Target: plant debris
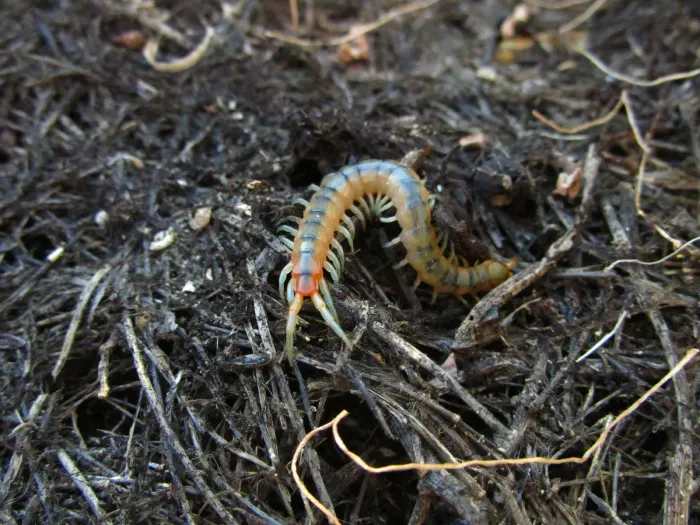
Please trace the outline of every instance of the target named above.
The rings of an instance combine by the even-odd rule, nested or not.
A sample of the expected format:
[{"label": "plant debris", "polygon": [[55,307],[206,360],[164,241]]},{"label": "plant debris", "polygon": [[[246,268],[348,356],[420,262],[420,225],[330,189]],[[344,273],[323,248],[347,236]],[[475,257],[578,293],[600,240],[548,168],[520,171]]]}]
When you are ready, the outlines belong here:
[{"label": "plant debris", "polygon": [[[303,2],[143,2],[132,0],[44,3],[7,0],[0,16],[0,410],[0,523],[227,523],[513,524],[699,524],[700,435],[697,399],[700,320],[700,12],[692,2],[599,0]],[[455,255],[473,264],[491,258],[513,266],[514,277],[480,297],[440,297],[433,305],[429,287],[413,289],[411,268],[391,269],[401,251],[381,245],[397,235],[391,224],[358,225],[354,251],[346,250],[342,282],[331,290],[341,324],[355,346],[348,352],[311,306],[301,311],[292,365],[283,352],[287,306],[277,292],[277,280],[290,255],[274,233],[279,220],[302,212],[296,205],[325,174],[363,159],[403,159],[415,166],[436,198],[434,220],[454,244]]]}]

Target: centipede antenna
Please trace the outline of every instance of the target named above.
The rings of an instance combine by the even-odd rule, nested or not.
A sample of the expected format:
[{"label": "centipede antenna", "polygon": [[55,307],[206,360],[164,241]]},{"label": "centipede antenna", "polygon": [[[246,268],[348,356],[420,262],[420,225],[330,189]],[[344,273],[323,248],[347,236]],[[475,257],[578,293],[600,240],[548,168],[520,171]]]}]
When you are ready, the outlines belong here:
[{"label": "centipede antenna", "polygon": [[306,208],[309,206],[309,201],[305,199],[301,198],[296,198],[293,200],[293,204],[299,204]]},{"label": "centipede antenna", "polygon": [[283,300],[285,296],[284,291],[284,284],[287,278],[292,271],[293,267],[293,263],[289,262],[282,270],[280,274],[279,281],[279,288],[280,296]]},{"label": "centipede antenna", "polygon": [[395,216],[387,217],[380,217],[380,221],[384,223],[392,223],[397,221],[397,217],[394,215]]},{"label": "centipede antenna", "polygon": [[408,260],[405,258],[400,261],[392,266],[393,269],[398,269],[408,264]]},{"label": "centipede antenna", "polygon": [[294,359],[293,344],[294,335],[296,328],[298,314],[305,298],[299,294],[295,294],[290,304],[286,328],[286,349],[289,362],[292,364]]},{"label": "centipede antenna", "polygon": [[389,248],[398,244],[401,242],[401,237],[399,236],[383,244],[382,245],[383,248]]},{"label": "centipede antenna", "polygon": [[326,280],[321,278],[319,288],[324,299],[336,322],[339,322],[338,319],[337,313],[335,309],[331,294]]},{"label": "centipede antenna", "polygon": [[360,220],[363,229],[366,229],[366,221],[365,216],[362,210],[361,210],[354,204],[352,204],[349,208],[358,218]]},{"label": "centipede antenna", "polygon": [[321,314],[323,318],[331,329],[338,335],[349,348],[352,348],[352,344],[347,336],[338,323],[333,317],[328,307],[317,291],[311,297],[312,302]]},{"label": "centipede antenna", "polygon": [[331,238],[331,246],[333,250],[334,248],[340,262],[340,267],[341,273],[344,269],[345,260],[344,255],[344,251],[340,243],[335,238]]},{"label": "centipede antenna", "polygon": [[338,225],[338,232],[339,232],[345,237],[348,242],[351,252],[355,251],[354,250],[353,243],[353,237],[346,227],[342,225]]},{"label": "centipede antenna", "polygon": [[293,227],[289,225],[282,225],[277,228],[277,233],[285,232],[289,233],[293,236],[296,236],[298,232],[298,229]]}]

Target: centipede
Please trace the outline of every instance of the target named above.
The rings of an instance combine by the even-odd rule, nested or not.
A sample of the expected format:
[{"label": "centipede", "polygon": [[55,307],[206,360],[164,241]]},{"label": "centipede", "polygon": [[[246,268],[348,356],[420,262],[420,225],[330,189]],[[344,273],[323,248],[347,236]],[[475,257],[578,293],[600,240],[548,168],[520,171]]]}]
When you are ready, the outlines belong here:
[{"label": "centipede", "polygon": [[[290,259],[279,274],[279,294],[288,304],[286,331],[286,353],[291,364],[294,358],[294,339],[299,313],[305,301],[309,298],[326,323],[350,349],[354,346],[340,324],[326,275],[334,285],[340,282],[345,263],[344,242],[353,251],[357,223],[365,229],[373,219],[385,223],[398,223],[401,233],[386,243],[384,248],[402,244],[406,255],[393,268],[410,265],[416,273],[413,289],[424,283],[433,288],[433,302],[439,293],[461,296],[490,290],[511,276],[514,260],[506,264],[491,259],[470,267],[452,251],[447,252],[449,238],[432,224],[432,211],[435,201],[424,182],[413,169],[394,161],[366,160],[325,175],[319,184],[309,187],[314,193],[310,200],[296,199],[295,203],[305,206],[302,218],[291,216],[282,220],[277,229],[281,241],[290,251]],[[393,215],[385,215],[393,208]]]}]

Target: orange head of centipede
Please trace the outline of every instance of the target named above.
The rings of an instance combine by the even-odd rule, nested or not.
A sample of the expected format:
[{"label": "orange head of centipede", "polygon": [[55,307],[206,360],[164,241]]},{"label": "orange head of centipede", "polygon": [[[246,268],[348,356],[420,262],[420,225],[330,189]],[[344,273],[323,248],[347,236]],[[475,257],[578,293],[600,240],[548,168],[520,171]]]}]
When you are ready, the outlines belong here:
[{"label": "orange head of centipede", "polygon": [[304,297],[309,297],[318,292],[319,290],[319,281],[323,278],[323,274],[299,274],[292,272],[292,274],[295,284],[294,288],[295,294],[298,294]]}]

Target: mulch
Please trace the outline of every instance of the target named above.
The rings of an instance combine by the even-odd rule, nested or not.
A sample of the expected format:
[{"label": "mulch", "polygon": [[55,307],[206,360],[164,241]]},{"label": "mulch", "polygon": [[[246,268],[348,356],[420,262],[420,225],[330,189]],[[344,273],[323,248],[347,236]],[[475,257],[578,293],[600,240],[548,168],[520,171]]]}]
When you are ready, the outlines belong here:
[{"label": "mulch", "polygon": [[[700,13],[692,2],[602,0],[530,1],[319,1],[153,2],[106,0],[30,3],[6,0],[0,11],[0,524],[253,523],[477,524],[700,524],[697,354],[700,325]],[[457,298],[410,286],[416,276],[409,266],[393,269],[403,249],[381,247],[398,233],[394,224],[359,225],[353,253],[348,248],[342,282],[331,289],[341,324],[355,345],[349,351],[310,304],[301,311],[292,364],[284,352],[287,306],[277,293],[279,273],[290,257],[275,230],[279,220],[303,212],[294,199],[307,199],[324,174],[367,158],[412,161],[437,200],[433,222],[446,233],[459,256],[469,262],[516,260],[513,277],[488,293]],[[327,423],[336,420],[338,436],[366,465],[344,453]],[[444,465],[477,460],[458,469]]]}]

